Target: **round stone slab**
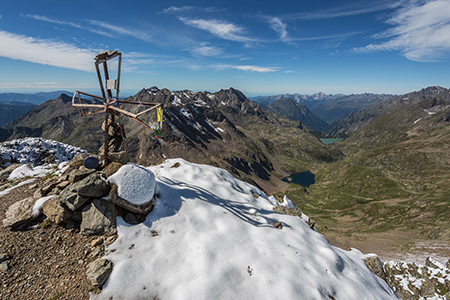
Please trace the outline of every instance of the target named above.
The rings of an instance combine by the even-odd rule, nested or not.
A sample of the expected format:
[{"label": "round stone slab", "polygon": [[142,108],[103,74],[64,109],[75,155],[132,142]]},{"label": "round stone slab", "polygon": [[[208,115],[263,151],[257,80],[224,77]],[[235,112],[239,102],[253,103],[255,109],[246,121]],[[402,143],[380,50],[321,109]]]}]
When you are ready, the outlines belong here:
[{"label": "round stone slab", "polygon": [[86,168],[91,169],[96,169],[99,164],[99,162],[97,158],[93,156],[90,156],[85,159],[84,160],[83,164]]}]

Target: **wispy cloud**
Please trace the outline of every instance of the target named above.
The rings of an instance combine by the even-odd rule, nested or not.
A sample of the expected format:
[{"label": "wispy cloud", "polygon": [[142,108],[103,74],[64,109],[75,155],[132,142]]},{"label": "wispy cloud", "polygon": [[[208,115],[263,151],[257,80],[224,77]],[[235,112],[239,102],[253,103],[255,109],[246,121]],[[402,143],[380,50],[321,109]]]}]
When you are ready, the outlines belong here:
[{"label": "wispy cloud", "polygon": [[98,34],[110,37],[117,37],[117,35],[130,36],[148,42],[152,40],[151,36],[148,32],[141,30],[123,27],[115,25],[109,23],[96,20],[88,20],[86,23],[90,25],[80,25],[80,24],[68,21],[64,21],[40,15],[27,14],[22,16],[40,21],[69,26],[89,31]]},{"label": "wispy cloud", "polygon": [[269,24],[271,28],[279,34],[281,40],[284,41],[288,41],[288,34],[286,28],[286,23],[282,22],[283,21],[279,18],[277,17],[273,17],[268,19]]},{"label": "wispy cloud", "polygon": [[232,65],[223,64],[215,66],[218,69],[235,69],[250,72],[266,73],[270,72],[274,72],[279,71],[279,68],[277,67],[264,67],[248,65],[242,65],[244,66],[238,65]]},{"label": "wispy cloud", "polygon": [[58,82],[12,82],[8,83],[4,82],[0,82],[0,89],[33,89],[37,90],[48,89],[79,89],[92,88],[96,87],[90,84],[76,84],[72,85],[62,84]]},{"label": "wispy cloud", "polygon": [[194,9],[194,7],[192,6],[181,6],[183,7],[170,6],[170,7],[163,10],[162,12],[165,13],[181,12],[190,11]]},{"label": "wispy cloud", "polygon": [[387,20],[387,23],[393,26],[392,28],[373,36],[373,38],[380,39],[387,38],[387,41],[376,44],[370,44],[364,47],[352,49],[357,52],[392,51],[400,51],[408,60],[425,62],[436,61],[443,57],[448,56],[450,49],[450,10],[449,0],[436,0],[423,3],[415,2],[399,9]]},{"label": "wispy cloud", "polygon": [[318,20],[345,17],[364,14],[391,9],[399,5],[400,1],[392,3],[392,1],[385,1],[381,3],[372,3],[368,5],[364,2],[358,3],[351,5],[334,9],[332,9],[314,12],[310,12],[294,13],[286,15],[286,18],[304,20]]},{"label": "wispy cloud", "polygon": [[94,69],[93,59],[98,51],[78,48],[70,44],[48,40],[40,39],[16,34],[0,30],[0,56],[19,60],[71,69],[86,71],[93,71]]},{"label": "wispy cloud", "polygon": [[164,9],[159,13],[180,13],[189,11],[204,12],[210,13],[211,12],[217,12],[224,11],[224,9],[222,9],[214,7],[204,7],[188,6],[184,6],[178,7],[174,6],[170,6],[169,8]]},{"label": "wispy cloud", "polygon": [[108,30],[115,33],[122,35],[134,37],[134,38],[149,42],[152,41],[151,36],[148,32],[140,30],[122,27],[105,22],[94,20],[89,20],[90,25],[95,25]]},{"label": "wispy cloud", "polygon": [[244,35],[246,32],[244,28],[238,25],[224,21],[213,19],[208,20],[202,19],[193,19],[182,17],[177,18],[187,25],[196,28],[207,31],[216,36],[223,39],[227,40],[247,43],[248,42],[254,42],[255,40]]},{"label": "wispy cloud", "polygon": [[215,57],[220,55],[224,52],[219,48],[214,46],[201,46],[191,50],[191,53],[195,56],[200,56]]},{"label": "wispy cloud", "polygon": [[36,19],[35,20],[41,21],[58,24],[62,25],[66,25],[71,26],[78,28],[84,28],[80,25],[72,22],[57,20],[58,19],[49,18],[45,16],[32,14],[29,14],[25,15],[21,15],[28,18]]}]

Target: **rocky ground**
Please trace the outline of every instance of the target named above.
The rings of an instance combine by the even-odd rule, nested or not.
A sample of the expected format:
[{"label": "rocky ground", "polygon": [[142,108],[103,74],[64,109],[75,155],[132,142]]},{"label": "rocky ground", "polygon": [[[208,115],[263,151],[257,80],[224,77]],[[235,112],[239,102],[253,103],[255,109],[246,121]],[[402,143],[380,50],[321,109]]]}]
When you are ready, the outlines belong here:
[{"label": "rocky ground", "polygon": [[[0,299],[89,299],[89,292],[99,292],[99,288],[94,288],[86,276],[86,268],[89,263],[104,255],[105,241],[103,236],[80,236],[78,228],[67,229],[53,223],[45,221],[31,228],[16,231],[0,226],[0,255],[0,260],[6,259],[1,265],[3,269],[0,273]],[[0,219],[4,219],[6,212],[10,205],[33,195],[42,183],[42,179],[37,179],[33,182],[16,188],[0,198]]]}]

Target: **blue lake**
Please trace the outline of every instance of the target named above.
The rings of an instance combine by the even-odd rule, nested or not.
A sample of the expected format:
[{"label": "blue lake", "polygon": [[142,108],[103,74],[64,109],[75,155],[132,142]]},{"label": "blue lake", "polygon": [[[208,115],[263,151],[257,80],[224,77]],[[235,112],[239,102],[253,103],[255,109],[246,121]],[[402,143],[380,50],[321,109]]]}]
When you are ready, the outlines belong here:
[{"label": "blue lake", "polygon": [[343,140],[343,138],[321,138],[320,141],[325,144],[327,145],[334,142],[338,142]]},{"label": "blue lake", "polygon": [[282,181],[290,183],[298,184],[302,186],[307,188],[311,185],[315,183],[315,175],[309,171],[300,173],[294,174],[292,174],[289,176],[282,179]]}]

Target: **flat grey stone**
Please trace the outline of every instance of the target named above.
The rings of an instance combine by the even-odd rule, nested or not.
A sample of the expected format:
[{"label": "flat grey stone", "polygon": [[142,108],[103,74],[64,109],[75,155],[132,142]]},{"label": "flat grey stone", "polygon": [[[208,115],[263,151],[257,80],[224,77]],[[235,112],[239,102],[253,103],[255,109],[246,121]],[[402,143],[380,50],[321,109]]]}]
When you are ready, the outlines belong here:
[{"label": "flat grey stone", "polygon": [[100,259],[90,263],[87,267],[86,275],[89,280],[92,284],[93,286],[97,287],[101,287],[106,281],[109,277],[111,273],[113,268],[113,263],[105,259]]},{"label": "flat grey stone", "polygon": [[116,222],[117,212],[112,202],[108,200],[100,199],[94,199],[92,203],[85,207],[82,212],[82,220],[80,228],[80,233],[86,236],[107,234],[111,235],[117,233]]}]

